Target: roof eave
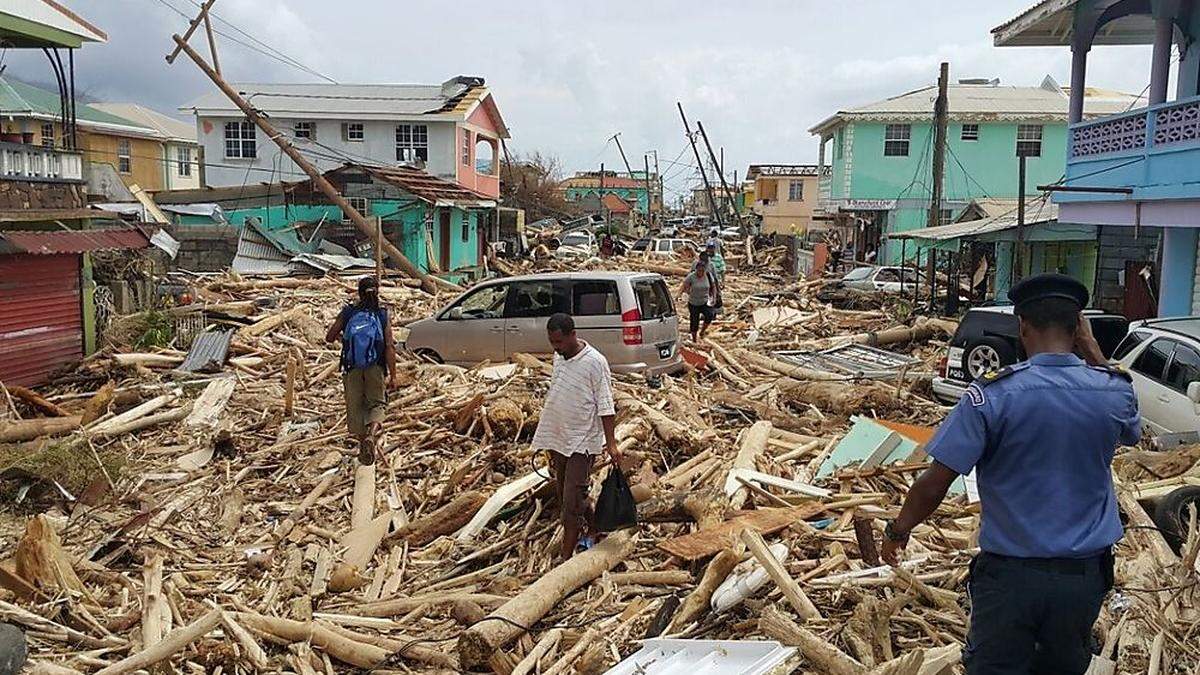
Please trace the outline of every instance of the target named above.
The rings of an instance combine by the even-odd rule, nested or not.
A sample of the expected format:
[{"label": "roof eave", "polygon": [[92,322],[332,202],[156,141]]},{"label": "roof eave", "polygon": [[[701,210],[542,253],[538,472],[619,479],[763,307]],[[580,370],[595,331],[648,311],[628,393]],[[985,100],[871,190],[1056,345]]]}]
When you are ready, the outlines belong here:
[{"label": "roof eave", "polygon": [[1070,31],[1060,37],[1054,38],[1028,35],[1028,31],[1035,26],[1046,21],[1060,12],[1067,11],[1073,15],[1073,8],[1078,0],[1045,0],[992,30],[994,45],[998,47],[1011,46],[1061,46],[1070,44]]}]

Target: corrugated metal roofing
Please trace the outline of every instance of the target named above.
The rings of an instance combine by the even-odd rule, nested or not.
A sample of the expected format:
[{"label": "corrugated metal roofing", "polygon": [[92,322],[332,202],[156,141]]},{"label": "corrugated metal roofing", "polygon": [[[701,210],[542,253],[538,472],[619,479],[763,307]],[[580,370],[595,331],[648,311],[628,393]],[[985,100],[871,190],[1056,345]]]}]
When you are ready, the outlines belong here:
[{"label": "corrugated metal roofing", "polygon": [[[451,202],[466,207],[489,207],[495,204],[494,200],[450,181],[442,179],[418,169],[403,166],[384,168],[363,166],[359,167],[374,178],[401,188],[416,197],[430,203]],[[333,174],[342,170],[338,168]]]},{"label": "corrugated metal roofing", "polygon": [[[275,116],[300,115],[308,116],[327,115],[352,119],[356,116],[407,116],[452,112],[461,115],[466,113],[454,110],[462,97],[470,90],[483,84],[482,78],[456,78],[441,84],[300,84],[236,83],[230,86],[251,100],[255,107]],[[222,92],[214,90],[182,106],[180,110],[194,110],[200,113],[220,114],[225,112],[242,116],[240,111]]]},{"label": "corrugated metal roofing", "polygon": [[776,670],[795,656],[797,650],[774,641],[738,640],[697,640],[656,638],[645,640],[641,649],[606,671],[606,675],[765,675],[774,672],[790,672]]},{"label": "corrugated metal roofing", "polygon": [[[992,29],[994,46],[1068,46],[1072,43],[1075,11],[1078,0],[1043,0],[1010,20]],[[1119,21],[1110,21],[1102,26],[1092,40],[1092,45],[1123,45],[1152,44],[1154,33],[1154,17],[1148,13],[1126,15]]]},{"label": "corrugated metal roofing", "polygon": [[[1015,200],[1010,210],[992,217],[928,228],[923,228],[887,235],[892,239],[920,239],[938,241],[956,239],[966,237],[976,237],[1017,227],[1018,215]],[[1050,201],[1039,198],[1035,200],[1027,200],[1025,225],[1030,226],[1058,220],[1058,205]]]},{"label": "corrugated metal roofing", "polygon": [[24,253],[41,255],[56,254],[69,254],[109,250],[133,250],[145,248],[150,245],[149,237],[137,229],[107,229],[56,231],[0,231],[0,253]]},{"label": "corrugated metal roofing", "polygon": [[78,255],[50,255],[46,256],[0,255],[0,378],[4,383],[31,386],[42,383],[52,371],[82,356],[83,338],[80,286],[80,259]]},{"label": "corrugated metal roofing", "polygon": [[[0,77],[0,113],[7,115],[25,115],[56,120],[61,114],[59,94],[7,77]],[[88,104],[78,103],[76,111],[77,121],[82,126],[95,125],[126,130],[137,135],[152,136],[156,132],[152,129],[120,116],[100,110]]]},{"label": "corrugated metal roofing", "polygon": [[[605,176],[604,181],[604,187],[615,189],[643,189],[647,186],[645,181],[621,176]],[[574,176],[563,180],[559,184],[559,188],[598,188],[600,184],[599,176]]]},{"label": "corrugated metal roofing", "polygon": [[95,109],[133,121],[140,125],[154,129],[163,139],[190,143],[197,143],[198,135],[194,124],[164,114],[136,103],[118,103],[100,102],[89,104]]},{"label": "corrugated metal roofing", "polygon": [[197,335],[183,362],[177,369],[186,372],[217,372],[221,370],[226,360],[234,330],[209,330]]}]

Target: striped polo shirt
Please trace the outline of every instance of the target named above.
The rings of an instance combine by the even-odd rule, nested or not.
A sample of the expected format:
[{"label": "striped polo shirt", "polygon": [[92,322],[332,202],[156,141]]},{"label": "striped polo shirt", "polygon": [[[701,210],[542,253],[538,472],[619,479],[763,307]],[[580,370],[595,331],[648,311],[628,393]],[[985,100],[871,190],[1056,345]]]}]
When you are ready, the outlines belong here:
[{"label": "striped polo shirt", "polygon": [[555,353],[551,379],[546,399],[532,443],[533,450],[551,450],[567,456],[577,453],[599,454],[604,450],[605,440],[601,417],[615,414],[610,368],[604,355],[585,342],[583,348],[569,360]]}]

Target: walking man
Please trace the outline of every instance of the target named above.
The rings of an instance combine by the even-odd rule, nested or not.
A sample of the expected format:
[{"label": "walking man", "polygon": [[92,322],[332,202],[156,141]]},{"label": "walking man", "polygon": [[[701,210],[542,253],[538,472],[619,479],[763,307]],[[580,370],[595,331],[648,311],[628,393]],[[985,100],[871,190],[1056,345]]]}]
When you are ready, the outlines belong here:
[{"label": "walking man", "polygon": [[610,370],[606,358],[591,345],[578,339],[573,319],[568,314],[556,313],[547,322],[547,335],[554,352],[553,371],[546,399],[532,443],[532,450],[548,450],[558,500],[563,531],[561,546],[562,560],[572,556],[581,537],[591,532],[592,510],[588,497],[589,479],[595,456],[606,450],[615,464],[621,459],[615,437],[615,411]]},{"label": "walking man", "polygon": [[1004,673],[1084,673],[1091,660],[1091,631],[1103,598],[1113,584],[1112,546],[1123,534],[1109,468],[1117,445],[1135,445],[1140,437],[1140,417],[1129,375],[1109,367],[1081,311],[1089,297],[1084,285],[1061,274],[1044,274],[1025,279],[1010,290],[1028,360],[982,376],[969,388],[925,448],[934,462],[913,484],[898,517],[885,528],[884,559],[895,566],[912,530],[934,511],[955,479],[975,469],[981,501],[980,554],[972,561],[968,583],[972,617],[962,660],[969,675]]},{"label": "walking man", "polygon": [[375,441],[385,414],[385,374],[390,375],[390,383],[394,388],[397,378],[395,349],[388,311],[380,305],[376,278],[364,277],[358,281],[358,303],[346,305],[326,334],[326,341],[331,343],[341,339],[341,352],[340,361],[343,379],[347,423],[351,436],[358,441],[360,464],[372,464],[375,458]]}]

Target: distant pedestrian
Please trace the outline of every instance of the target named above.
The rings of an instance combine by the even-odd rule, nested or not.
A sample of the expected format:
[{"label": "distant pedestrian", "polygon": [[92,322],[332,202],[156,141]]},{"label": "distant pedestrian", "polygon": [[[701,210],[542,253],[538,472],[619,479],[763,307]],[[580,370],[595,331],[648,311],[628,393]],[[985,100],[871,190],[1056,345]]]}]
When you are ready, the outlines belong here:
[{"label": "distant pedestrian", "polygon": [[390,385],[395,388],[397,382],[396,355],[388,311],[379,303],[379,289],[374,277],[364,277],[358,281],[358,302],[344,307],[326,334],[326,342],[341,341],[340,365],[342,369],[347,423],[350,434],[358,443],[360,464],[373,464],[376,452],[375,445],[385,413],[386,396],[385,375],[390,374]]},{"label": "distant pedestrian", "polygon": [[591,545],[593,511],[588,497],[589,479],[595,456],[606,450],[615,464],[620,462],[620,456],[615,437],[615,411],[610,369],[606,358],[591,345],[578,339],[573,318],[558,312],[550,317],[547,324],[547,337],[555,353],[549,389],[532,443],[533,450],[548,450],[563,530],[560,553],[563,559],[572,557],[583,536],[584,546]]},{"label": "distant pedestrian", "polygon": [[687,299],[689,314],[689,331],[693,343],[697,343],[707,330],[715,315],[715,307],[721,305],[720,283],[716,275],[711,271],[709,254],[701,253],[693,269],[685,278],[682,284],[680,294]]},{"label": "distant pedestrian", "polygon": [[613,256],[615,243],[611,234],[604,234],[600,248],[600,256],[605,259],[609,258]]}]

